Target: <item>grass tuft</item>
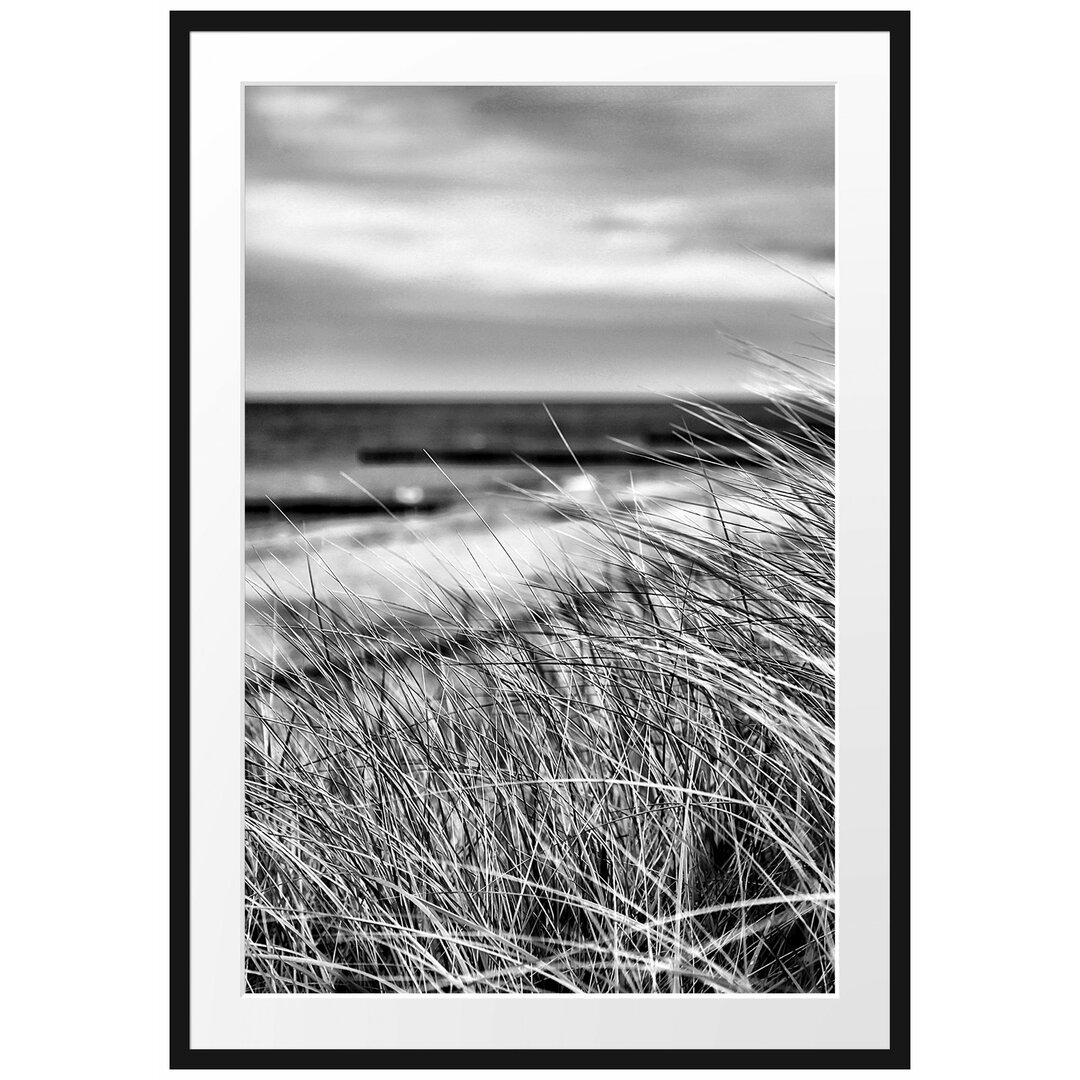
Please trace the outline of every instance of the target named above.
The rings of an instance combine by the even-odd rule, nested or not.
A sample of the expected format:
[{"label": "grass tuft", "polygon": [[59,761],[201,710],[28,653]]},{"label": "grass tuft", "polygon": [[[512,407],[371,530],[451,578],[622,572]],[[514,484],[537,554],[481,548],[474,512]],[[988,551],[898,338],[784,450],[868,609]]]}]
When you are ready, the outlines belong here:
[{"label": "grass tuft", "polygon": [[[684,448],[658,461],[672,482],[669,496],[583,504],[557,491],[527,496],[589,527],[591,558],[551,563],[546,572],[482,594],[451,582],[416,579],[413,610],[389,610],[343,589],[323,598],[314,583],[302,604],[269,587],[280,649],[249,662],[246,768],[248,986],[254,992],[723,993],[832,992],[834,984],[834,501],[831,381],[786,364],[776,428],[756,427],[706,401],[687,400]],[[730,468],[731,446],[742,448],[745,466]]]}]

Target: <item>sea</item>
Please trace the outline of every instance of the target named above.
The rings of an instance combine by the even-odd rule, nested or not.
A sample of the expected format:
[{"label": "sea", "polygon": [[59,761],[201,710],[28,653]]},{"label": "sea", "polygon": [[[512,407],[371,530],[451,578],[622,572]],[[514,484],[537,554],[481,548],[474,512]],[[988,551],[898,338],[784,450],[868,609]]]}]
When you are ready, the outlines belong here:
[{"label": "sea", "polygon": [[[246,405],[246,507],[249,526],[269,523],[287,514],[292,521],[348,515],[422,514],[516,487],[542,487],[570,474],[586,474],[608,481],[652,468],[644,455],[680,446],[675,429],[701,430],[703,425],[670,399],[573,400],[383,400],[375,401],[249,400]],[[769,423],[768,406],[760,400],[743,399],[721,403],[758,422]]]}]

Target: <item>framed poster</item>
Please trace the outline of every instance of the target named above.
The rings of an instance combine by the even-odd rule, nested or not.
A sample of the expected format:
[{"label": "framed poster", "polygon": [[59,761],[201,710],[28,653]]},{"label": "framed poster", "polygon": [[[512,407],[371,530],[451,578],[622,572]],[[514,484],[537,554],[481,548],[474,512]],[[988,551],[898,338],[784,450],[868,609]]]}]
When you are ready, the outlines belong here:
[{"label": "framed poster", "polygon": [[178,1067],[906,1067],[908,1056],[907,624],[908,18],[905,12],[612,13],[181,12],[172,20],[174,656],[172,794],[173,1064]]}]

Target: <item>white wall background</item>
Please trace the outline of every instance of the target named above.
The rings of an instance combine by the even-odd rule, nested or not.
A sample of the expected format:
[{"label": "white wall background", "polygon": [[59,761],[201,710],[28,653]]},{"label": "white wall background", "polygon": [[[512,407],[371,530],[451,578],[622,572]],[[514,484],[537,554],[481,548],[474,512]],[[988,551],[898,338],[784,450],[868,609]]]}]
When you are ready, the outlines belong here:
[{"label": "white wall background", "polygon": [[[7,12],[0,54],[4,109],[4,365],[2,448],[7,679],[2,700],[6,853],[4,985],[15,1007],[6,1011],[13,1075],[155,1077],[166,1072],[167,300],[167,6],[155,0],[21,5]],[[914,1072],[920,1077],[1063,1075],[1071,1059],[1073,852],[1074,613],[1077,607],[1073,502],[1076,248],[1073,51],[1064,5],[1033,0],[1022,6],[920,0],[914,3],[914,854]],[[649,9],[659,5],[593,1],[582,8]],[[207,2],[175,7],[249,7]],[[722,8],[683,0],[682,9]]]}]

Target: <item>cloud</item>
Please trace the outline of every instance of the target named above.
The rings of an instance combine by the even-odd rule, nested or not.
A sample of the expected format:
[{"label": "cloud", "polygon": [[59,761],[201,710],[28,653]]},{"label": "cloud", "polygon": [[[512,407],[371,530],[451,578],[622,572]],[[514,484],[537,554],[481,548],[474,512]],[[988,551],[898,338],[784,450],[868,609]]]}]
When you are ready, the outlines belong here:
[{"label": "cloud", "polygon": [[[621,334],[621,348],[657,350],[643,318],[675,335],[679,318],[699,319],[705,307],[772,302],[789,310],[805,302],[807,289],[746,250],[752,248],[829,287],[832,274],[833,200],[832,88],[825,87],[250,87],[247,92],[246,238],[250,265],[260,270],[249,282],[249,371],[257,372],[269,347],[259,319],[276,326],[276,340],[340,342],[335,323],[359,349],[373,347],[370,338],[355,332],[356,310],[395,329],[376,351],[385,358],[429,342],[425,319],[470,325],[475,349],[500,349],[506,370],[537,360],[522,343],[517,358],[501,326],[546,327],[576,327],[583,347],[593,327],[638,327],[639,346]],[[311,309],[321,312],[322,330],[296,310],[291,330],[264,300],[304,292]],[[336,285],[321,299],[310,288],[319,275]]]},{"label": "cloud", "polygon": [[[372,198],[348,189],[287,183],[269,184],[248,193],[247,240],[249,251],[308,259],[409,288],[435,284],[499,296],[558,292],[619,293],[640,297],[788,298],[800,294],[793,280],[747,252],[731,246],[719,248],[696,225],[703,213],[690,202],[624,203],[607,209],[585,200],[559,202],[517,194],[509,197],[463,193],[425,202]],[[832,268],[788,250],[781,254],[792,269],[828,279]],[[602,214],[629,224],[597,231],[594,222]]]},{"label": "cloud", "polygon": [[278,394],[318,396],[418,393],[516,393],[537,396],[636,393],[646,389],[674,392],[736,393],[754,380],[743,360],[730,354],[716,331],[719,324],[769,349],[787,349],[813,339],[813,328],[800,317],[820,312],[820,304],[803,300],[778,306],[773,301],[747,300],[643,299],[614,294],[551,293],[541,297],[491,297],[476,292],[463,301],[461,292],[434,286],[404,293],[391,284],[320,264],[250,255],[247,276],[247,351],[259,360],[248,364],[248,392],[254,395]]}]

